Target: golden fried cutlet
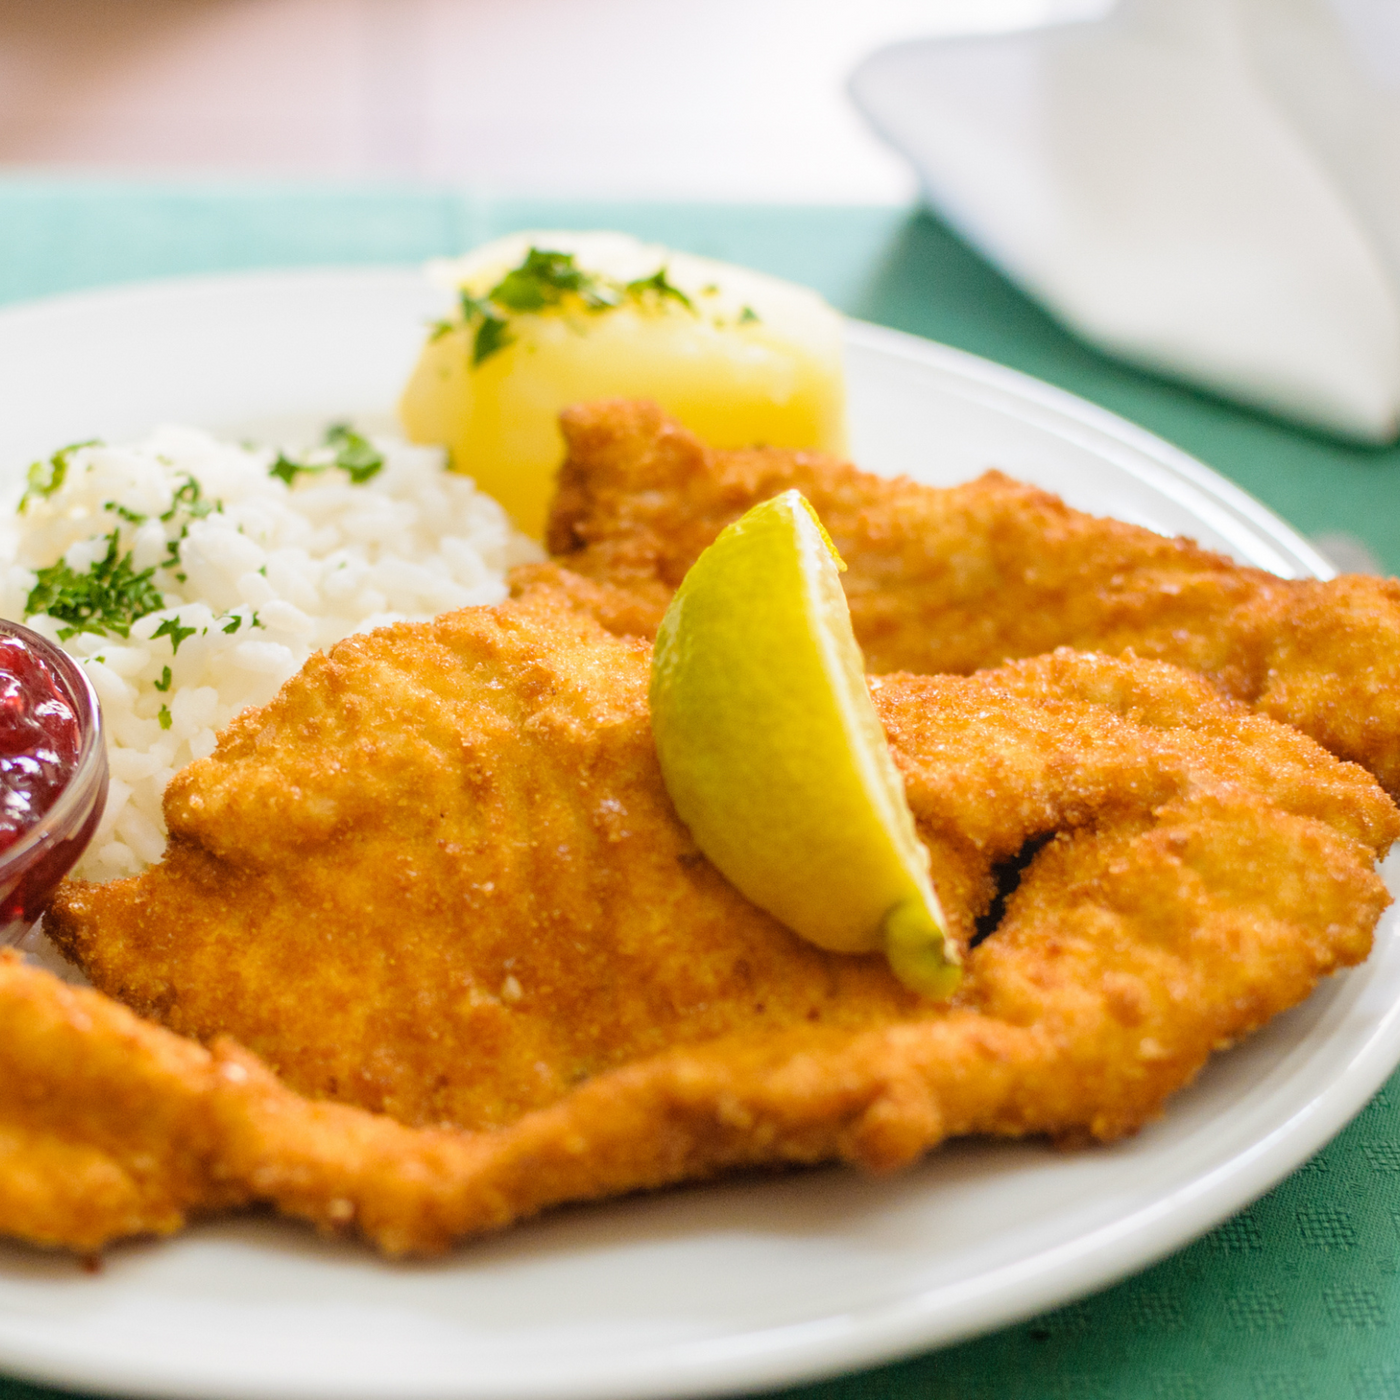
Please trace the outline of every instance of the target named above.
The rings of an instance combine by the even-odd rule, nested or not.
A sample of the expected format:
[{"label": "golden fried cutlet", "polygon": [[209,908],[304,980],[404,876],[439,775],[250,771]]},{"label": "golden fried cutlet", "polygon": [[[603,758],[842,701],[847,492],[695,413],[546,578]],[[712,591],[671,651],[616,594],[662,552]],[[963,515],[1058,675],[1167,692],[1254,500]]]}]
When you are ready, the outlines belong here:
[{"label": "golden fried cutlet", "polygon": [[67,883],[48,918],[51,935],[100,988],[151,1019],[207,1043],[232,1034],[299,1093],[386,1113],[403,1123],[477,1130],[420,1141],[473,1144],[426,1224],[376,1239],[442,1240],[552,1203],[704,1176],[730,1165],[846,1158],[878,1169],[899,1165],[952,1133],[1120,1136],[1150,1119],[1216,1048],[1305,997],[1321,976],[1365,957],[1387,894],[1372,864],[1400,831],[1400,815],[1368,773],[1216,692],[1202,677],[1160,663],[1063,652],[968,678],[892,676],[871,683],[944,904],[964,948],[997,899],[1008,861],[1026,863],[994,932],[971,948],[958,997],[940,1006],[900,988],[880,957],[831,954],[804,943],[744,900],[698,853],[664,793],[648,726],[646,643],[607,632],[582,605],[607,591],[585,582],[349,639],[313,661],[266,707],[235,720],[213,755],[179,774],[166,797],[172,844],[161,865],[106,887]]},{"label": "golden fried cutlet", "polygon": [[652,636],[672,592],[702,549],[754,503],[794,486],[806,493],[850,568],[843,576],[855,630],[871,672],[966,673],[1065,646],[1158,658],[1205,673],[1227,693],[1310,735],[1334,754],[1366,765],[1393,794],[1400,793],[1400,582],[1363,576],[1291,581],[1237,564],[1187,541],[1071,510],[1055,497],[992,471],[963,487],[937,489],[862,473],[845,463],[814,454],[775,449],[713,451],[650,404],[612,401],[570,409],[562,419],[568,451],[546,538],[551,551],[570,570],[627,589],[633,600],[619,623]]},{"label": "golden fried cutlet", "polygon": [[467,1136],[416,1131],[356,1109],[308,1101],[279,1084],[256,1059],[226,1038],[207,1049],[141,1019],[98,992],[75,988],[24,962],[14,950],[0,950],[0,1232],[38,1244],[91,1252],[123,1236],[173,1233],[191,1216],[262,1201],[331,1230],[354,1226],[388,1253],[440,1249],[456,1234],[494,1224],[502,1212],[481,1171],[491,1154]]}]

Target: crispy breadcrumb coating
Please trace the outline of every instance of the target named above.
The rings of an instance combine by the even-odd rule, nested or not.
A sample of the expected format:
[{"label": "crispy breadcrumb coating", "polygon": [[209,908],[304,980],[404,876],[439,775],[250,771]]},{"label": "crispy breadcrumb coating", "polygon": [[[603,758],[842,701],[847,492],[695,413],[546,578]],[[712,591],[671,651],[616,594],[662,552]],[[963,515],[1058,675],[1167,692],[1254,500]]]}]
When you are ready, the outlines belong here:
[{"label": "crispy breadcrumb coating", "polygon": [[651,404],[613,401],[572,408],[562,418],[568,452],[547,533],[550,552],[572,571],[627,589],[631,602],[614,608],[616,624],[652,636],[671,593],[705,545],[754,503],[796,486],[809,498],[849,567],[843,578],[856,634],[871,672],[968,673],[1063,646],[1165,660],[1207,674],[1227,693],[1308,734],[1332,752],[1367,766],[1393,794],[1400,794],[1400,581],[1363,576],[1288,581],[1143,528],[1070,510],[1056,497],[992,471],[968,484],[946,490],[870,475],[829,457],[781,449],[711,450]]},{"label": "crispy breadcrumb coating", "polygon": [[697,852],[663,792],[646,718],[647,646],[609,632],[589,611],[608,590],[562,577],[515,602],[352,638],[308,666],[268,707],[247,714],[173,784],[166,803],[173,841],[165,862],[137,878],[105,886],[66,885],[50,918],[54,938],[101,989],[210,1050],[7,958],[0,981],[0,1231],[85,1250],[129,1232],[173,1230],[189,1214],[260,1200],[329,1229],[356,1228],[387,1252],[430,1251],[552,1205],[707,1177],[735,1166],[840,1160],[888,1171],[959,1133],[1114,1139],[1150,1120],[1211,1054],[1307,996],[1321,976],[1364,959],[1387,894],[1373,864],[1400,832],[1400,816],[1370,775],[1218,692],[1199,676],[1156,662],[1063,652],[968,677],[889,675],[871,685],[968,972],[956,998],[936,1005],[898,986],[879,957],[832,954],[806,944],[742,899]]}]

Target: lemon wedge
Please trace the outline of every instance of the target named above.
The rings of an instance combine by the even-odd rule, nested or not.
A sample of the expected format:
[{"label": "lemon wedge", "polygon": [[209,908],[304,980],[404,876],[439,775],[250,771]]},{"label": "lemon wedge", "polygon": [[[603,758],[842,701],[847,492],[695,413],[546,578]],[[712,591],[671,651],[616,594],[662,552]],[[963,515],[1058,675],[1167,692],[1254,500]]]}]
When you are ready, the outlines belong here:
[{"label": "lemon wedge", "polygon": [[706,856],[746,896],[807,940],[829,950],[854,953],[883,950],[904,985],[935,998],[951,994],[962,975],[897,771],[869,693],[838,572],[845,567],[807,500],[794,489],[755,507],[724,531],[689,570],[667,612],[654,647],[650,691],[653,730],[664,781],[677,810]]}]

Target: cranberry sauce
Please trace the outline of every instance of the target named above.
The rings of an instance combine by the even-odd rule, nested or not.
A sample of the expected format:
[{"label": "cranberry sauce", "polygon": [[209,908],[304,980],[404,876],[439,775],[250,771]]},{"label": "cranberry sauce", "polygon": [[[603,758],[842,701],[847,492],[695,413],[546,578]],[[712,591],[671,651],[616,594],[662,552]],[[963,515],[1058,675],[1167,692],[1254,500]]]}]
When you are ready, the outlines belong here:
[{"label": "cranberry sauce", "polygon": [[8,848],[52,807],[77,767],[81,738],[81,726],[76,711],[50,667],[18,637],[0,637],[0,852]]},{"label": "cranberry sauce", "polygon": [[95,831],[104,810],[109,781],[99,702],[80,666],[54,644],[20,624],[0,620],[0,947],[20,941],[41,915],[55,888],[79,858]]}]

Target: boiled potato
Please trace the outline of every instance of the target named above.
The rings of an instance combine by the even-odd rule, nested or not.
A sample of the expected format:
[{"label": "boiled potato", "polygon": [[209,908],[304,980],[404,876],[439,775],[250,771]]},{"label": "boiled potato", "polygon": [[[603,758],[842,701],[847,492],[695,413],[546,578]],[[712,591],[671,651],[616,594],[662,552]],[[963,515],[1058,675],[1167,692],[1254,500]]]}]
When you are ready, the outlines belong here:
[{"label": "boiled potato", "polygon": [[845,441],[840,317],[813,292],[765,275],[610,233],[533,232],[511,235],[433,269],[460,294],[461,311],[434,329],[403,395],[399,414],[411,440],[448,446],[453,466],[500,500],[523,530],[539,539],[564,449],[556,418],[565,406],[603,397],[651,398],[714,446],[731,447],[760,443],[843,452]]}]

